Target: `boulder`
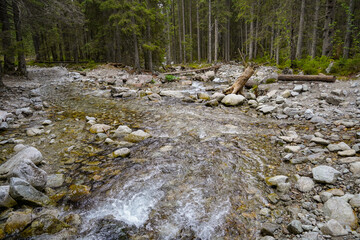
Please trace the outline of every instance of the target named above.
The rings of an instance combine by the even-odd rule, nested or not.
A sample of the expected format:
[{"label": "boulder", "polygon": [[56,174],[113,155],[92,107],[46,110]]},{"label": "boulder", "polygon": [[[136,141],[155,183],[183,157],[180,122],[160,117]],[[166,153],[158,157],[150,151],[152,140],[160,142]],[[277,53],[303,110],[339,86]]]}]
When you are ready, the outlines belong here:
[{"label": "boulder", "polygon": [[347,143],[341,142],[337,144],[330,144],[326,147],[330,150],[329,151],[333,152],[342,151],[348,150],[352,149],[346,144]]},{"label": "boulder", "polygon": [[149,100],[154,101],[161,101],[161,96],[159,94],[155,93],[154,93],[152,94],[151,94],[147,96]]},{"label": "boulder", "polygon": [[177,98],[182,99],[180,98],[184,98],[184,96],[182,92],[181,91],[169,90],[164,90],[160,92],[159,95],[162,96]]},{"label": "boulder", "polygon": [[113,137],[121,137],[131,133],[132,131],[132,129],[125,125],[123,125],[119,126],[115,131],[114,130]]},{"label": "boulder", "polygon": [[111,129],[112,127],[108,125],[104,124],[95,124],[90,127],[90,132],[93,133],[103,133]]},{"label": "boulder", "polygon": [[215,107],[219,105],[219,104],[218,100],[214,99],[211,100],[206,102],[205,105],[209,107]]},{"label": "boulder", "polygon": [[277,186],[282,183],[286,183],[288,179],[288,177],[283,175],[279,175],[277,176],[271,177],[266,179],[266,183],[270,186]]},{"label": "boulder", "polygon": [[333,168],[328,166],[322,165],[321,165],[312,169],[312,172],[314,180],[321,183],[331,183],[329,184],[335,183],[335,182],[340,174],[340,172]]},{"label": "boulder", "polygon": [[285,152],[297,153],[298,152],[302,149],[301,148],[300,146],[285,146]]},{"label": "boulder", "polygon": [[327,103],[334,105],[339,105],[342,101],[343,103],[344,99],[336,96],[330,95],[328,96],[327,96],[325,100],[326,100]]},{"label": "boulder", "polygon": [[356,153],[357,152],[353,149],[348,149],[350,150],[340,151],[339,150],[338,155],[345,157],[350,157],[355,155]]},{"label": "boulder", "polygon": [[314,137],[309,141],[314,142],[318,144],[325,145],[331,144],[330,143],[329,141],[319,137]]},{"label": "boulder", "polygon": [[303,230],[301,222],[298,220],[294,220],[290,222],[290,223],[287,227],[288,231],[293,234],[299,234],[303,232]]},{"label": "boulder", "polygon": [[54,188],[61,187],[63,184],[65,180],[65,178],[64,174],[50,174],[52,175],[48,175],[47,180],[46,187]]},{"label": "boulder", "polygon": [[24,159],[28,159],[32,161],[35,165],[40,163],[42,159],[42,155],[36,148],[32,147],[25,147],[3,164],[0,167],[0,179],[9,177],[9,175],[14,168],[18,163]]},{"label": "boulder", "polygon": [[11,197],[12,197],[17,201],[23,201],[36,205],[40,206],[44,206],[50,203],[50,199],[45,195],[37,190],[33,187],[26,181],[22,179],[13,177],[15,178],[10,178],[10,188],[9,192]]},{"label": "boulder", "polygon": [[123,138],[127,141],[135,143],[138,142],[142,141],[152,136],[150,134],[145,132],[141,130],[136,130],[138,131],[135,131],[131,133],[124,137],[126,138]]},{"label": "boulder", "polygon": [[246,99],[244,96],[240,95],[233,94],[229,94],[224,97],[221,102],[222,103],[227,106],[236,106],[240,105],[244,103]]},{"label": "boulder", "polygon": [[356,216],[351,206],[346,200],[341,197],[332,197],[334,198],[330,198],[324,205],[323,208],[324,214],[332,219],[334,219],[338,221],[342,226],[349,226],[355,229],[357,228],[358,221]]},{"label": "boulder", "polygon": [[274,236],[276,230],[278,230],[280,228],[279,225],[271,223],[264,223],[262,226],[260,231],[261,235],[266,236]]},{"label": "boulder", "polygon": [[47,180],[47,173],[43,170],[37,167],[31,160],[27,159],[22,159],[24,160],[19,161],[10,172],[9,177],[15,177],[23,179],[39,190],[43,190],[45,187]]},{"label": "boulder", "polygon": [[215,92],[211,97],[211,99],[215,99],[220,102],[225,96],[225,94],[219,92]]},{"label": "boulder", "polygon": [[81,200],[82,198],[87,196],[90,195],[90,187],[85,185],[72,185],[69,187],[69,191],[68,194],[70,198],[70,200],[75,202]]},{"label": "boulder", "polygon": [[45,132],[44,129],[41,129],[37,127],[34,127],[26,129],[26,132],[27,136],[35,136],[43,134]]},{"label": "boulder", "polygon": [[249,100],[248,102],[249,106],[253,108],[257,108],[258,106],[258,102],[255,100]]},{"label": "boulder", "polygon": [[10,196],[9,191],[10,187],[8,186],[0,186],[0,207],[1,207],[9,208],[14,206],[18,203]]},{"label": "boulder", "polygon": [[277,108],[274,106],[264,105],[260,107],[259,110],[261,112],[265,114],[271,113],[275,111],[274,110]]},{"label": "boulder", "polygon": [[306,120],[309,120],[313,118],[314,114],[312,110],[310,109],[306,109],[304,113],[304,116]]},{"label": "boulder", "polygon": [[350,201],[350,205],[353,207],[359,208],[360,206],[360,194],[356,194],[355,196],[354,194],[354,198],[353,196]]},{"label": "boulder", "polygon": [[197,98],[202,100],[206,100],[206,101],[210,100],[210,96],[206,93],[203,93],[199,92],[201,93],[197,93]]},{"label": "boulder", "polygon": [[360,173],[360,162],[352,162],[354,163],[350,163],[350,171],[355,175],[359,175]]},{"label": "boulder", "polygon": [[335,237],[343,236],[348,234],[347,230],[345,230],[341,224],[337,221],[335,219],[331,219],[325,224],[321,227],[321,230],[323,234],[328,235]]},{"label": "boulder", "polygon": [[4,230],[6,234],[10,235],[18,233],[24,229],[32,220],[32,210],[30,209],[28,209],[24,211],[19,211],[11,213],[9,217],[6,221],[5,225]]}]

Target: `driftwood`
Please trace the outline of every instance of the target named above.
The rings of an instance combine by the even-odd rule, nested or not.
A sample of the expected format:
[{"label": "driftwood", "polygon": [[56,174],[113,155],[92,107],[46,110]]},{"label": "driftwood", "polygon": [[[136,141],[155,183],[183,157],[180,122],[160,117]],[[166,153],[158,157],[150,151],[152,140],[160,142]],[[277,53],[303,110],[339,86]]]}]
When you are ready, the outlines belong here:
[{"label": "driftwood", "polygon": [[207,67],[208,68],[195,69],[183,71],[172,72],[162,73],[165,75],[176,75],[189,73],[196,72],[205,71],[214,70],[216,72],[220,67],[220,65],[215,65],[217,66]]},{"label": "driftwood", "polygon": [[224,89],[224,94],[234,94],[241,93],[246,83],[249,79],[254,73],[254,67],[253,67],[249,65],[245,70],[243,73],[236,81],[232,86],[225,90]]},{"label": "driftwood", "polygon": [[330,82],[335,82],[336,78],[335,76],[317,75],[279,75],[278,78],[279,81],[313,81]]}]

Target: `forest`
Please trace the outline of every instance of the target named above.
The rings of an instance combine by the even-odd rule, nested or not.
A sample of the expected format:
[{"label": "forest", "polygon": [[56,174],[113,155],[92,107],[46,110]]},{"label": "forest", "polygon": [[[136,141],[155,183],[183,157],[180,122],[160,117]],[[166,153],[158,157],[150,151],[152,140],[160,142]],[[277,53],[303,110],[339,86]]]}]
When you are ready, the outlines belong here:
[{"label": "forest", "polygon": [[353,73],[359,71],[360,59],[360,1],[352,0],[266,0],[100,0],[1,0],[0,5],[1,15],[1,45],[2,73],[26,75],[26,62],[50,63],[63,62],[93,62],[97,63],[114,62],[140,69],[152,71],[166,64],[187,64],[195,62],[206,62],[210,63],[223,62],[240,59],[239,53],[243,52],[248,60],[291,67],[303,66],[308,74],[317,74],[317,66],[311,66],[317,63],[324,64],[334,60],[339,62],[339,66],[347,67],[345,74]]}]

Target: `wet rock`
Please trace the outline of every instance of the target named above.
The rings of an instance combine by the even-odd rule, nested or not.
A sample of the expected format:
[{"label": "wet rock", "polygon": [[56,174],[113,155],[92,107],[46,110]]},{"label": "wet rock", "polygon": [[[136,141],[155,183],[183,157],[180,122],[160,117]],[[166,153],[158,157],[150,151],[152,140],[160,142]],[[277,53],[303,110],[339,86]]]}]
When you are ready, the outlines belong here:
[{"label": "wet rock", "polygon": [[64,174],[50,174],[52,175],[48,175],[47,180],[46,187],[54,188],[61,187],[63,184],[65,180],[65,178]]},{"label": "wet rock", "polygon": [[266,183],[270,186],[277,186],[281,183],[286,183],[288,181],[288,177],[283,175],[279,175],[277,176],[271,177],[266,179]]},{"label": "wet rock", "polygon": [[44,120],[42,124],[43,125],[48,125],[52,124],[52,121],[50,120]]},{"label": "wet rock", "polygon": [[[95,227],[90,230],[87,233],[88,236],[92,236],[96,239],[121,240],[125,240],[130,238],[127,232],[129,231],[129,230],[126,224],[121,221],[114,219],[108,218],[104,218],[96,221],[94,224]],[[193,236],[183,236],[185,237],[181,239],[192,239],[195,237]]]},{"label": "wet rock", "polygon": [[209,71],[205,72],[206,79],[209,81],[212,81],[215,77],[215,72],[213,71]]},{"label": "wet rock", "polygon": [[104,124],[95,124],[90,127],[90,132],[93,133],[102,133],[106,132],[112,128],[111,126]]},{"label": "wet rock", "polygon": [[27,159],[23,159],[18,162],[10,172],[9,177],[15,177],[20,178],[26,181],[32,185],[34,187],[39,190],[43,190],[45,187],[47,180],[47,173],[43,170],[37,167],[31,160]]},{"label": "wet rock", "polygon": [[350,164],[350,171],[355,175],[360,175],[360,162],[354,162]]},{"label": "wet rock", "polygon": [[349,149],[351,150],[340,151],[339,150],[338,155],[345,157],[350,157],[355,155],[356,153],[357,152],[353,149]]},{"label": "wet rock", "polygon": [[240,105],[244,103],[246,99],[244,96],[240,95],[233,94],[229,94],[224,97],[221,102],[222,103],[227,106],[236,106]]},{"label": "wet rock", "polygon": [[31,209],[28,209],[24,211],[19,211],[11,213],[9,217],[6,221],[4,229],[5,233],[9,235],[15,234],[21,232],[32,220],[32,213]]},{"label": "wet rock", "polygon": [[360,194],[355,194],[353,198],[351,198],[350,202],[349,202],[352,207],[354,207],[359,208],[360,206]]},{"label": "wet rock", "polygon": [[357,218],[350,204],[345,200],[341,197],[333,197],[326,202],[323,207],[324,214],[332,219],[334,219],[338,221],[342,226],[347,226],[347,225],[353,228],[357,228]]},{"label": "wet rock", "polygon": [[45,132],[44,129],[42,129],[35,127],[31,127],[33,128],[29,128],[26,130],[26,134],[31,137],[32,136],[37,136],[43,134]]},{"label": "wet rock", "polygon": [[24,159],[28,159],[32,161],[35,165],[40,163],[42,159],[42,155],[36,148],[32,147],[25,147],[3,164],[0,167],[0,178],[7,178],[12,170],[18,163]]},{"label": "wet rock", "polygon": [[287,227],[288,231],[293,234],[299,234],[303,232],[302,225],[302,223],[298,220],[294,220],[290,222],[290,223]]},{"label": "wet rock", "polygon": [[136,130],[138,131],[135,131],[127,135],[124,139],[127,141],[135,143],[138,142],[142,141],[152,136],[150,134],[145,132],[141,130]]},{"label": "wet rock", "polygon": [[279,226],[277,224],[269,223],[264,223],[262,226],[260,231],[261,235],[266,236],[274,236],[275,232],[279,229]]},{"label": "wet rock", "polygon": [[275,106],[264,105],[260,107],[259,110],[261,112],[265,114],[268,114],[274,112],[276,108]]},{"label": "wet rock", "polygon": [[79,227],[81,225],[82,221],[80,215],[72,213],[64,217],[63,221],[67,224],[71,225],[72,226]]},{"label": "wet rock", "polygon": [[302,192],[307,192],[311,191],[314,187],[314,183],[312,179],[308,177],[302,177],[297,181],[296,185],[297,189]]},{"label": "wet rock", "polygon": [[119,157],[126,157],[130,155],[130,149],[126,148],[121,148],[116,150],[110,155],[114,158]]},{"label": "wet rock", "polygon": [[0,186],[0,207],[1,207],[9,208],[14,206],[18,203],[10,196],[9,191],[10,187],[8,186]]},{"label": "wet rock", "polygon": [[152,94],[151,94],[147,96],[149,100],[154,101],[161,101],[161,96],[159,94],[155,93],[154,93]]},{"label": "wet rock", "polygon": [[206,101],[210,100],[210,96],[206,93],[197,93],[197,98],[199,99],[206,100]]},{"label": "wet rock", "polygon": [[314,180],[321,183],[335,183],[335,182],[340,174],[340,172],[333,168],[328,166],[322,165],[321,165],[312,169],[312,172]]},{"label": "wet rock", "polygon": [[221,102],[221,101],[225,96],[225,94],[217,92],[215,92],[211,97],[211,99],[215,99],[219,102]]},{"label": "wet rock", "polygon": [[168,90],[164,90],[160,92],[159,95],[162,96],[168,97],[179,98],[179,99],[184,98],[184,96],[182,92],[180,91]]},{"label": "wet rock", "polygon": [[50,214],[45,214],[40,216],[31,222],[30,226],[28,226],[25,230],[21,232],[21,237],[27,238],[28,237],[32,237],[44,234],[55,234],[61,231],[65,228],[71,228],[71,226],[59,220],[54,216]]},{"label": "wet rock", "polygon": [[85,185],[72,185],[69,187],[69,191],[68,194],[70,198],[70,200],[75,202],[81,200],[82,198],[87,196],[90,195],[90,187]]},{"label": "wet rock", "polygon": [[341,236],[347,235],[347,230],[345,230],[341,224],[337,221],[335,219],[331,219],[325,224],[321,228],[322,233],[328,235],[336,237]]},{"label": "wet rock", "polygon": [[219,105],[219,104],[218,100],[214,99],[211,100],[206,102],[205,105],[211,107],[215,107]]},{"label": "wet rock", "polygon": [[114,130],[113,137],[122,137],[126,135],[131,133],[132,131],[132,129],[125,125],[123,125],[119,126],[115,131]]},{"label": "wet rock", "polygon": [[283,149],[287,152],[296,153],[300,151],[301,149],[301,147],[299,146],[285,146],[285,149]]},{"label": "wet rock", "polygon": [[40,206],[44,206],[48,204],[49,204],[50,200],[47,196],[37,190],[33,187],[26,181],[22,179],[18,178],[11,178],[10,181],[10,188],[9,192],[11,197],[12,197],[17,201],[23,201]]},{"label": "wet rock", "polygon": [[314,137],[309,141],[314,142],[318,144],[325,145],[331,144],[330,143],[329,141],[319,137]]}]

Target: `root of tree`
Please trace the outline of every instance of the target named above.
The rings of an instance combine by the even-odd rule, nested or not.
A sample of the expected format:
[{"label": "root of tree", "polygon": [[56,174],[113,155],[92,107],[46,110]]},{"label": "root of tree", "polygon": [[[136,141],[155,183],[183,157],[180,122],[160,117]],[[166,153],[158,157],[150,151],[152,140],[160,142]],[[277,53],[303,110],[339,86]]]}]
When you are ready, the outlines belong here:
[{"label": "root of tree", "polygon": [[243,73],[236,81],[232,86],[224,90],[224,94],[236,94],[240,93],[241,94],[244,87],[246,83],[254,73],[254,67],[250,66],[248,66]]}]

